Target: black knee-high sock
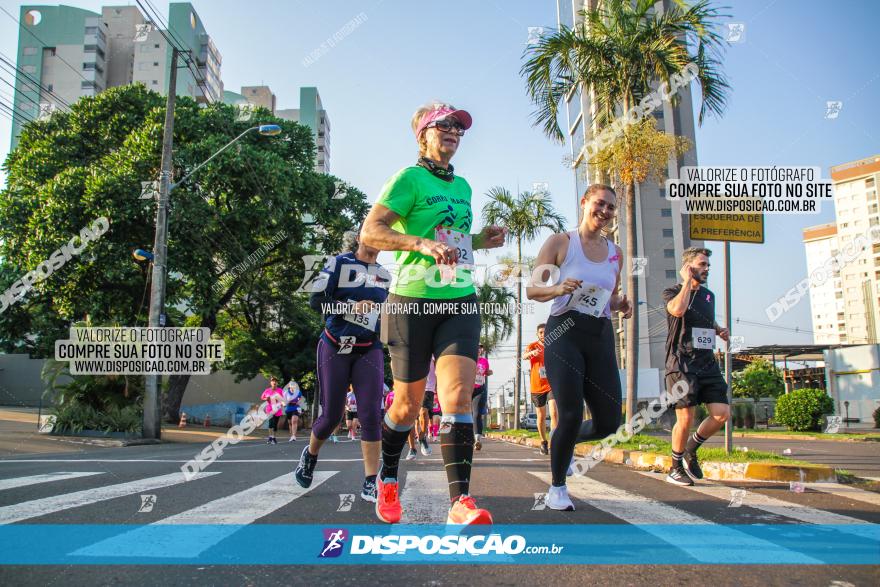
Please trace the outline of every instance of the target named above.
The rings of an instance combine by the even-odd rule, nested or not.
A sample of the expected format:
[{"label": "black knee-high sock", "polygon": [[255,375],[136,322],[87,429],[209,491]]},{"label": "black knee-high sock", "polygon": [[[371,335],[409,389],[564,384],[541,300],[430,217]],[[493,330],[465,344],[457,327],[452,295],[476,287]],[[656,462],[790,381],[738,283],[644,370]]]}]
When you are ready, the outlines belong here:
[{"label": "black knee-high sock", "polygon": [[461,495],[467,495],[469,491],[469,482],[472,464],[474,441],[474,428],[472,423],[454,423],[446,422],[441,424],[440,433],[441,451],[447,476],[450,497],[453,502]]},{"label": "black knee-high sock", "polygon": [[382,464],[380,477],[383,481],[390,478],[397,479],[400,456],[409,436],[410,427],[403,430],[398,430],[402,426],[396,425],[390,421],[386,414],[382,427]]},{"label": "black knee-high sock", "polygon": [[693,454],[695,454],[699,448],[707,439],[699,435],[696,430],[689,438],[686,445],[686,452]]}]

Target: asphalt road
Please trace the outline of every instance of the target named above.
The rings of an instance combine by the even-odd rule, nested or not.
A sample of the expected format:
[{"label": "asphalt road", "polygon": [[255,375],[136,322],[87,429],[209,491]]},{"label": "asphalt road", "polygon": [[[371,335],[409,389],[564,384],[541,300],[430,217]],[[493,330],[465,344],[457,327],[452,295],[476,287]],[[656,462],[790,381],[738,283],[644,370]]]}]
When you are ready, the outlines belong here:
[{"label": "asphalt road", "polygon": [[[227,448],[222,458],[210,465],[201,478],[184,483],[179,467],[203,447],[199,444],[171,444],[117,448],[79,447],[76,453],[38,454],[0,458],[0,524],[217,524],[313,524],[339,526],[376,523],[372,505],[356,497],[350,511],[338,511],[346,494],[358,494],[362,478],[358,443],[326,444],[318,468],[324,479],[303,494],[292,492],[290,475],[304,442],[271,446],[251,441]],[[476,457],[471,490],[500,524],[555,524],[589,532],[590,525],[679,523],[690,534],[721,524],[790,524],[793,529],[811,524],[855,524],[880,539],[878,527],[857,524],[880,524],[880,495],[834,484],[796,494],[783,485],[700,483],[696,489],[672,487],[657,476],[603,463],[585,477],[569,481],[578,511],[558,512],[540,508],[536,495],[547,491],[548,460],[528,448],[489,441]],[[364,585],[380,583],[394,585],[676,585],[680,584],[861,586],[880,584],[880,545],[873,565],[644,564],[560,565],[547,558],[547,565],[347,565],[343,566],[287,565],[0,565],[0,584],[71,587],[75,585],[275,585],[279,584]],[[438,444],[433,455],[402,463],[401,486],[406,509],[404,523],[443,523],[447,501]],[[265,545],[267,551],[314,547],[284,542]],[[684,549],[671,557],[670,563],[694,560]],[[156,496],[152,511],[144,511],[142,495]],[[743,545],[732,540],[730,548],[731,563]],[[235,540],[234,534],[217,539],[219,545]],[[210,540],[197,549],[210,549]]]}]

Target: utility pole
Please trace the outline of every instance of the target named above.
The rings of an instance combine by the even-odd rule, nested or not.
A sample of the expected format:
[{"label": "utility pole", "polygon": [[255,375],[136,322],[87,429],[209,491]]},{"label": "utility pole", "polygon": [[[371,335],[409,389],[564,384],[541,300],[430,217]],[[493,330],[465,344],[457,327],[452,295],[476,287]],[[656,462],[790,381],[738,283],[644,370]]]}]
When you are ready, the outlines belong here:
[{"label": "utility pole", "polygon": [[[730,242],[726,240],[724,244],[725,270],[725,302],[726,326],[729,338],[732,331],[732,316],[731,293],[732,289],[731,276],[731,265]],[[732,358],[730,350],[731,349],[730,337],[727,343],[725,355],[725,377],[727,384],[727,396],[728,404],[732,409],[733,404],[732,391]],[[725,424],[725,447],[726,453],[730,454],[733,450],[733,424],[732,413]]]},{"label": "utility pole", "polygon": [[[153,251],[154,255],[148,327],[165,326],[164,314],[167,260],[167,242],[168,238],[167,219],[169,197],[172,181],[172,159],[178,52],[176,48],[172,48],[172,54],[168,88],[161,161],[161,173],[156,215],[156,227]],[[146,375],[143,419],[143,438],[161,439],[161,396],[159,392],[160,375]]]}]

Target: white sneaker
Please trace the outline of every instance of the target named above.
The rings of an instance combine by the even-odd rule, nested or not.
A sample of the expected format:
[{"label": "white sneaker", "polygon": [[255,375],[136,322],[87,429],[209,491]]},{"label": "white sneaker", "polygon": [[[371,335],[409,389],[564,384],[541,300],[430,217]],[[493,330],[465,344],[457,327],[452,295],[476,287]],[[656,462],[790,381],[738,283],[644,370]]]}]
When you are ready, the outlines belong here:
[{"label": "white sneaker", "polygon": [[417,457],[417,453],[416,449],[412,448],[410,448],[405,460],[409,461],[410,460],[415,460]]},{"label": "white sneaker", "polygon": [[297,439],[295,435],[290,437],[288,442],[295,442]]},{"label": "white sneaker", "polygon": [[554,510],[567,511],[574,511],[575,507],[568,494],[567,487],[563,486],[559,487],[551,486],[548,491],[545,501],[546,506]]}]

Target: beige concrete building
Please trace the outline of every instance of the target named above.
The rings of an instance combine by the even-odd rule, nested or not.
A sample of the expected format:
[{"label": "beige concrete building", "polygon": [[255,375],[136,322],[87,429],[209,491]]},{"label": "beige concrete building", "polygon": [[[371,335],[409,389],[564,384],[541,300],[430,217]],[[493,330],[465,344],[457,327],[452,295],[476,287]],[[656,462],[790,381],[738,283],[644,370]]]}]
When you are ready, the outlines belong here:
[{"label": "beige concrete building", "polygon": [[[880,154],[867,158],[831,167],[831,177],[834,183],[834,200],[836,219],[835,224],[806,228],[803,233],[809,267],[818,267],[829,259],[838,258],[832,279],[822,283],[810,282],[810,295],[815,343],[834,342],[848,344],[874,344],[880,341],[880,204],[877,187],[880,182]],[[829,298],[833,290],[833,308]]]}]

